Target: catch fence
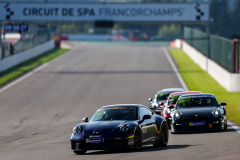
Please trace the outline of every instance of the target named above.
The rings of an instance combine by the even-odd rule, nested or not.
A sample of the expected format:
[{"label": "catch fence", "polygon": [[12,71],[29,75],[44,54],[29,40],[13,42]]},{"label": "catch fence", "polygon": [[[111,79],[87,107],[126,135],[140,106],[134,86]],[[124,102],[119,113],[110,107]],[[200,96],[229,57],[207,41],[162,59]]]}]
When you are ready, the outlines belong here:
[{"label": "catch fence", "polygon": [[[209,44],[210,42],[210,47],[209,58],[211,59],[227,70],[232,73],[239,73],[239,58],[240,44],[237,39],[232,40],[218,36],[214,35],[210,35],[210,39]],[[206,33],[199,30],[190,28],[188,27],[184,27],[184,37],[186,40],[186,42],[195,48],[199,51],[206,56],[207,56],[208,52],[207,43],[207,35]]]},{"label": "catch fence", "polygon": [[12,55],[16,54],[20,52],[28,49],[43,43],[49,41],[51,36],[50,37],[50,33],[48,29],[41,29],[36,31],[27,33],[23,35],[22,39],[15,43],[5,44],[3,44],[1,49],[0,52],[0,60]]}]

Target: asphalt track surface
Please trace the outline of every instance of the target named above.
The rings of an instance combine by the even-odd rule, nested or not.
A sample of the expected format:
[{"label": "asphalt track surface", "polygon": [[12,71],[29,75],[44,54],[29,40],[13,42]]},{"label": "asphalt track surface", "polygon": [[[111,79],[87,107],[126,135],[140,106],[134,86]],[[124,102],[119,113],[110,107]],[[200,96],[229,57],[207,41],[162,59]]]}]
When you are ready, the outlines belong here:
[{"label": "asphalt track surface", "polygon": [[94,112],[101,106],[112,104],[127,103],[136,103],[148,105],[148,98],[153,97],[158,90],[169,87],[182,87],[162,49],[162,46],[128,45],[113,45],[95,44],[86,43],[77,46],[71,51],[50,63],[49,65],[9,88],[0,93],[0,160],[37,160],[48,159],[52,160],[91,159],[98,160],[127,159],[222,159],[239,159],[240,155],[240,134],[231,128],[224,132],[199,133],[170,135],[168,147],[155,148],[151,145],[145,146],[139,151],[128,150],[118,151],[89,151],[84,155],[75,155],[70,149],[70,144],[69,140],[72,129],[76,124],[81,123],[82,118],[87,116],[91,117]]}]

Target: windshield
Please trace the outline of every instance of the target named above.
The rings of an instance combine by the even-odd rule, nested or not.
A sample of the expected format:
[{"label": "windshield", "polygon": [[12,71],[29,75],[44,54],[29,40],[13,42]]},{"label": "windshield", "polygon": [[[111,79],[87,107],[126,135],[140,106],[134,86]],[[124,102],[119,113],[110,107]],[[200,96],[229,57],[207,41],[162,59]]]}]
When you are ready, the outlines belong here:
[{"label": "windshield", "polygon": [[135,107],[110,107],[108,108],[104,108],[100,109],[95,113],[91,119],[91,121],[101,121],[118,120],[137,120],[138,115],[137,114],[137,108]]},{"label": "windshield", "polygon": [[166,101],[166,100],[170,93],[161,93],[157,95],[156,103],[157,102],[164,100]]},{"label": "windshield", "polygon": [[189,97],[187,98],[179,99],[177,103],[176,108],[180,108],[195,107],[210,106],[218,106],[218,104],[215,98],[209,97]]},{"label": "windshield", "polygon": [[175,95],[170,97],[169,98],[167,106],[168,105],[176,104],[176,103],[178,99],[181,95]]}]

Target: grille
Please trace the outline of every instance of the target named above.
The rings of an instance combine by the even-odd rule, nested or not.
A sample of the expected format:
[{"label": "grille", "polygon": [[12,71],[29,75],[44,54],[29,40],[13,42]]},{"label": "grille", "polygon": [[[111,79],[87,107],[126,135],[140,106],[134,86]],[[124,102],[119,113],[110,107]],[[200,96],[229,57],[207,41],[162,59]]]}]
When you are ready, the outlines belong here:
[{"label": "grille", "polygon": [[94,150],[103,149],[110,149],[119,148],[123,147],[123,144],[121,140],[112,142],[96,143],[92,143],[80,144],[79,148],[82,149],[96,149]]},{"label": "grille", "polygon": [[186,126],[186,130],[205,130],[209,129],[206,125],[204,126]]}]

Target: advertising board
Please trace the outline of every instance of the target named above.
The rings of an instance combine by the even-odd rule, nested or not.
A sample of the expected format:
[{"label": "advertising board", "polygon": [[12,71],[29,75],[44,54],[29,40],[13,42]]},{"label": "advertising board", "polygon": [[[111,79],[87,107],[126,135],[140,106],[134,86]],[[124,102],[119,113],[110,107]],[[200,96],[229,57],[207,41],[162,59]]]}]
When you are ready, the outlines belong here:
[{"label": "advertising board", "polygon": [[78,4],[80,3],[72,4],[63,4],[59,3],[53,4],[47,3],[0,3],[0,21],[78,21],[82,22],[93,21],[100,21],[104,20],[118,22],[197,22],[195,21],[205,22],[209,20],[209,4],[182,3],[174,4],[175,3],[165,4],[161,3],[149,4],[103,4]]}]

